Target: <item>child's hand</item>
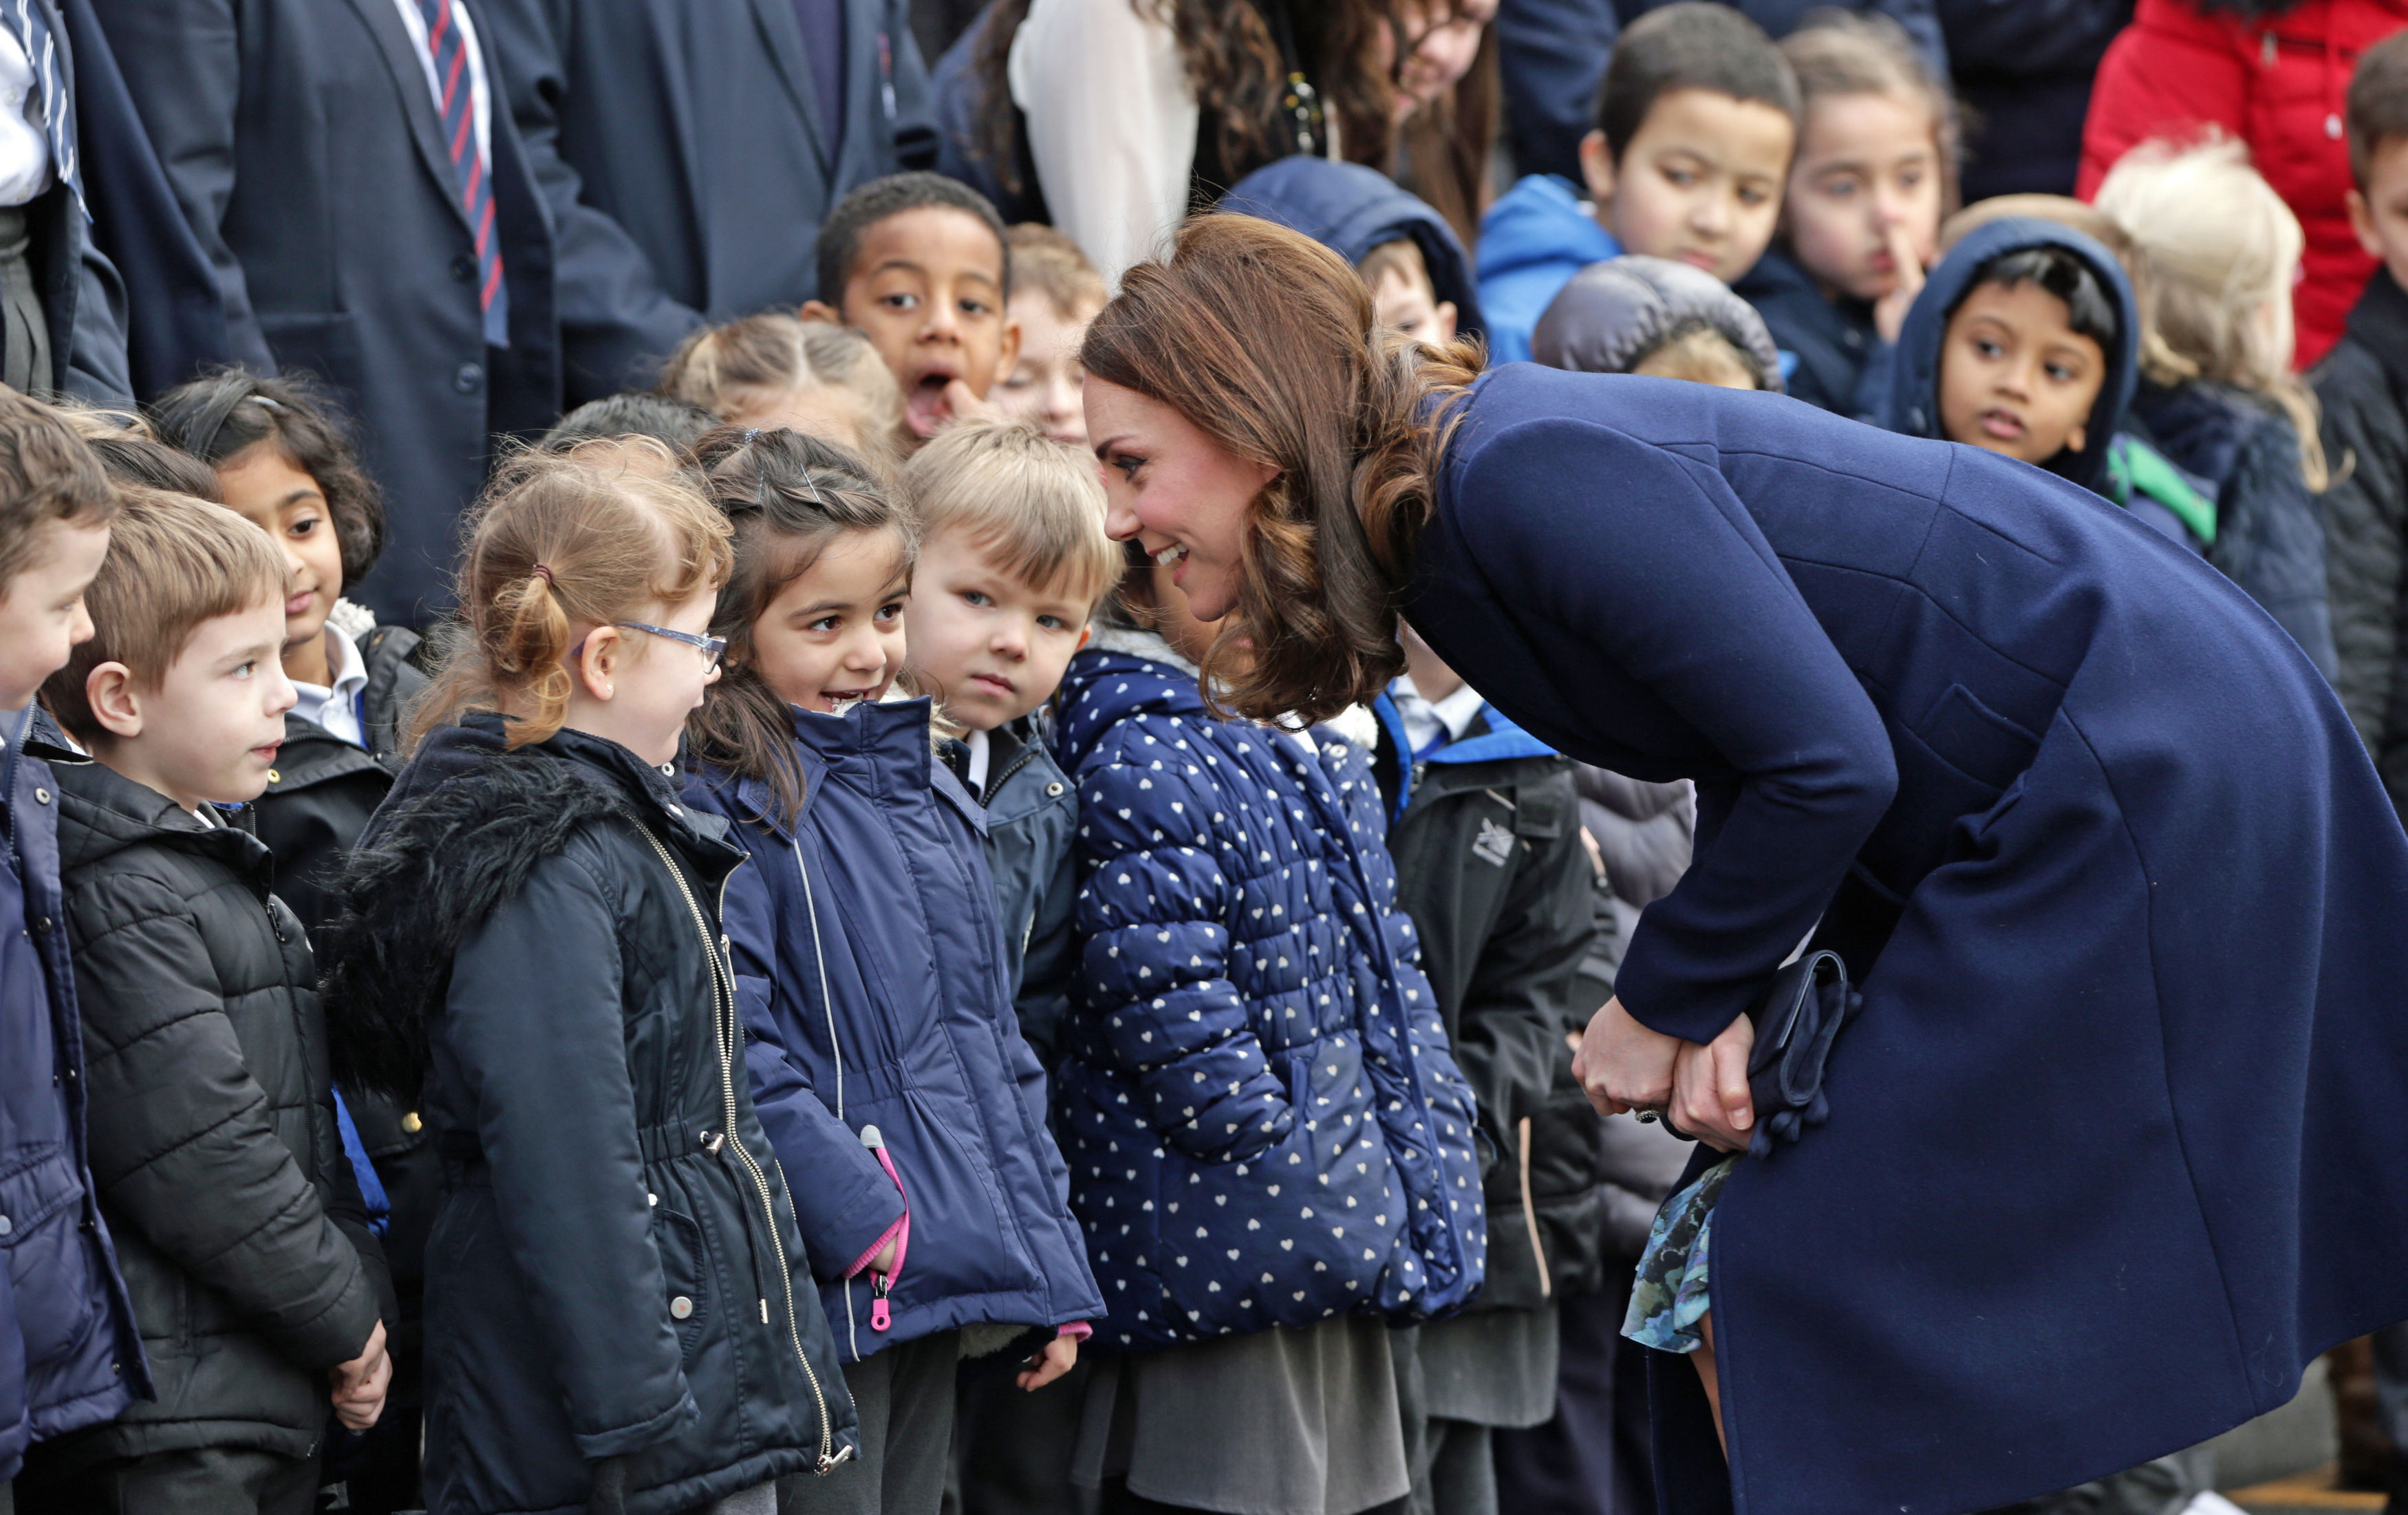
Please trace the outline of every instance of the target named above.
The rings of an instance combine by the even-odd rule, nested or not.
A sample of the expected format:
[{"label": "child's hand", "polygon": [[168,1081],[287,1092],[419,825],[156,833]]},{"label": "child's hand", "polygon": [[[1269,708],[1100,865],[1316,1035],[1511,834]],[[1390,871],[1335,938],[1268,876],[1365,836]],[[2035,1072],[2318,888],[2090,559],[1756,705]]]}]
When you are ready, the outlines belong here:
[{"label": "child's hand", "polygon": [[1893,264],[1895,279],[1893,289],[1874,304],[1873,320],[1883,342],[1896,344],[1907,315],[1926,282],[1925,269],[1903,222],[1892,222],[1885,232]]},{"label": "child's hand", "polygon": [[871,1257],[863,1271],[872,1274],[891,1274],[894,1268],[900,1237],[890,1237]]},{"label": "child's hand", "polygon": [[964,380],[956,378],[948,381],[943,392],[945,404],[953,421],[974,419],[997,420],[1005,419],[1002,411],[986,400],[980,398]]},{"label": "child's hand", "polygon": [[1025,1391],[1035,1391],[1061,1378],[1075,1365],[1078,1354],[1078,1337],[1067,1335],[1058,1335],[1026,1361],[1027,1368],[1017,1376],[1016,1384]]},{"label": "child's hand", "polygon": [[344,1426],[355,1432],[370,1429],[380,1418],[391,1379],[392,1363],[388,1352],[385,1325],[379,1320],[360,1357],[329,1370],[333,1387],[331,1397],[336,1415]]}]

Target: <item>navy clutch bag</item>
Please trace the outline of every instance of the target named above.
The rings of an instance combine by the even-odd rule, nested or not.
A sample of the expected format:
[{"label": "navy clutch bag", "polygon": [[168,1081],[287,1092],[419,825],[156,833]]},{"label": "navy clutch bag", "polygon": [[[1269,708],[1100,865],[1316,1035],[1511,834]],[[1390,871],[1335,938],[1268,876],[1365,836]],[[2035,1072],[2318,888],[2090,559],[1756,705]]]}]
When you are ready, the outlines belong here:
[{"label": "navy clutch bag", "polygon": [[1756,1033],[1749,1062],[1749,1083],[1756,1118],[1748,1152],[1756,1158],[1770,1157],[1776,1140],[1795,1142],[1808,1126],[1823,1124],[1829,1113],[1824,1086],[1828,1060],[1838,1035],[1859,1008],[1861,997],[1851,990],[1845,966],[1836,953],[1824,950],[1810,953],[1779,970],[1756,1015]]}]

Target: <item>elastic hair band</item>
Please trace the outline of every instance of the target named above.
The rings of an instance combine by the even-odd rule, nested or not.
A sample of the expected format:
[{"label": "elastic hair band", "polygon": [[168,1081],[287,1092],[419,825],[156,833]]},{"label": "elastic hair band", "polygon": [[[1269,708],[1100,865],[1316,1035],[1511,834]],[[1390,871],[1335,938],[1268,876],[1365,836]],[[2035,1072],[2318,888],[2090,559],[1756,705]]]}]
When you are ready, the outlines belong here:
[{"label": "elastic hair band", "polygon": [[542,579],[549,588],[556,588],[556,581],[552,568],[541,563],[533,564],[529,576]]}]

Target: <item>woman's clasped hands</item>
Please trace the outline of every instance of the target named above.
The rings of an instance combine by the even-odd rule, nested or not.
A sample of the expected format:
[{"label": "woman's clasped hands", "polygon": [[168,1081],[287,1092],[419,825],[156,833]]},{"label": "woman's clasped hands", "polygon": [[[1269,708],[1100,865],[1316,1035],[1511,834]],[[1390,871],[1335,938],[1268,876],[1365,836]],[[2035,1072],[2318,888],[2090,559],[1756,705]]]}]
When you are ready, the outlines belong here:
[{"label": "woman's clasped hands", "polygon": [[1727,1152],[1746,1150],[1755,1120],[1746,1070],[1756,1030],[1748,1016],[1739,1016],[1709,1043],[1697,1043],[1653,1030],[1631,1016],[1617,997],[1607,1002],[1592,1019],[1574,1053],[1572,1071],[1590,1101],[1604,1115],[1650,1110],[1665,1118],[1676,1130]]}]

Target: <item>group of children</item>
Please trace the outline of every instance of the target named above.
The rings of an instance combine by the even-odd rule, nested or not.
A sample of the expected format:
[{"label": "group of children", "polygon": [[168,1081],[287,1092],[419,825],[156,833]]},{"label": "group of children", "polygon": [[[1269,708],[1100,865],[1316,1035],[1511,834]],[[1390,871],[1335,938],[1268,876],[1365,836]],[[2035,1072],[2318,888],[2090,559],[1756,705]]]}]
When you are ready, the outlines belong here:
[{"label": "group of children", "polygon": [[[898,174],[848,195],[818,237],[819,300],[695,333],[651,393],[594,402],[502,465],[466,528],[454,622],[423,642],[344,597],[377,561],[383,514],[335,409],[306,382],[212,374],[127,417],[0,399],[0,799],[22,932],[0,933],[11,1068],[57,1071],[0,1182],[26,1401],[0,1408],[0,1462],[26,1509],[307,1510],[337,1481],[355,1509],[937,1512],[958,1468],[964,1508],[1465,1511],[1535,1501],[1578,1451],[1545,1439],[1594,1367],[1558,1351],[1621,1308],[1633,1239],[1683,1153],[1599,1137],[1566,1046],[1611,986],[1611,943],[1675,876],[1598,844],[1619,780],[1548,752],[1408,634],[1407,671],[1361,719],[1291,733],[1224,718],[1200,672],[1211,638],[1163,566],[1111,541],[1080,401],[1079,336],[1108,292],[1074,245],[933,174]],[[1476,262],[1440,216],[1369,168],[1297,157],[1252,175],[1227,204],[1317,236],[1356,264],[1385,322],[1435,343],[1484,332],[1498,357],[1790,393],[1881,425],[2003,451],[2093,488],[2234,577],[2330,672],[2390,775],[2408,772],[2395,691],[2408,511],[2408,36],[2367,53],[2347,102],[2361,237],[2385,262],[2314,395],[2289,370],[2298,225],[2229,143],[2135,153],[2088,207],[2039,195],[1956,210],[1956,121],[1920,53],[1885,22],[1839,17],[1774,44],[1727,7],[1673,4],[1624,34],[1574,184],[1525,179],[1491,209]],[[1678,790],[1620,808],[1685,841]]]}]

